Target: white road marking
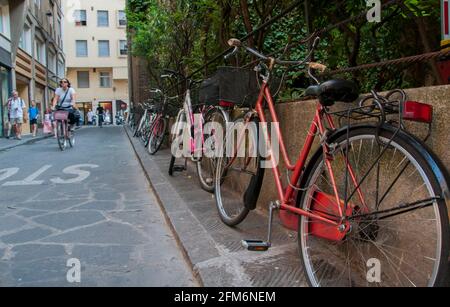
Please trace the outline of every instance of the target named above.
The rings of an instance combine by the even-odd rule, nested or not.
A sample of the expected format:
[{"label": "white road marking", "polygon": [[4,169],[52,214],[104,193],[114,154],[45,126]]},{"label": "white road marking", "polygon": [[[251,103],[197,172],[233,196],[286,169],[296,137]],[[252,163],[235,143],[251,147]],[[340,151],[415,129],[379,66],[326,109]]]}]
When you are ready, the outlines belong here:
[{"label": "white road marking", "polygon": [[5,186],[22,186],[35,185],[39,185],[43,184],[44,181],[40,180],[38,181],[34,180],[36,179],[43,173],[52,167],[52,165],[45,165],[37,171],[26,178],[24,180],[7,182],[2,185]]},{"label": "white road marking", "polygon": [[0,181],[2,181],[18,173],[19,169],[20,168],[9,168],[5,169],[1,169],[0,172]]},{"label": "white road marking", "polygon": [[90,168],[92,169],[100,167],[98,165],[90,164],[78,164],[80,165],[76,165],[68,167],[63,170],[63,173],[66,174],[77,175],[77,177],[70,179],[55,178],[51,179],[51,182],[58,184],[69,184],[82,182],[90,176],[90,172],[88,171],[83,170],[80,168]]}]

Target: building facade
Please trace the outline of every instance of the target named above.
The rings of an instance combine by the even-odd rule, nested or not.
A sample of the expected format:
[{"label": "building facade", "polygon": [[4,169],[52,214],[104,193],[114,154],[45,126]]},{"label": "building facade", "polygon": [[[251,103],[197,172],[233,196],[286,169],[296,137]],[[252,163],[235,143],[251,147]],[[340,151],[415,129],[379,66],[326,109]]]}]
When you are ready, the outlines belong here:
[{"label": "building facade", "polygon": [[66,7],[65,11],[67,16],[65,20],[65,49],[67,57],[67,77],[71,82],[77,93],[77,105],[84,115],[85,123],[88,110],[95,110],[100,104],[109,112],[111,123],[115,123],[115,116],[119,113],[124,113],[128,108],[128,71],[127,62],[128,50],[126,36],[126,25],[125,0],[106,1],[102,0],[79,0],[80,7]]},{"label": "building facade", "polygon": [[[0,0],[0,100],[1,104],[0,137],[4,135],[7,118],[6,105],[12,89],[16,89],[28,107],[31,100],[35,100],[42,114],[50,104],[59,79],[64,76],[65,68],[65,56],[63,50],[63,23],[64,17],[60,0]],[[30,125],[23,125],[23,134],[30,133]]]}]

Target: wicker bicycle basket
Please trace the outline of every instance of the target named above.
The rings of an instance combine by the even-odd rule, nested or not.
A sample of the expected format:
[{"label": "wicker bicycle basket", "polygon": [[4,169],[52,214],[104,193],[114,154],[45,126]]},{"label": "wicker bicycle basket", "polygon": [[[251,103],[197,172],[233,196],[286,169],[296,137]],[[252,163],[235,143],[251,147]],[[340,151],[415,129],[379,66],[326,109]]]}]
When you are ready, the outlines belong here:
[{"label": "wicker bicycle basket", "polygon": [[228,104],[246,106],[253,105],[256,101],[258,93],[258,88],[255,71],[248,69],[224,66],[226,67],[219,67],[216,73],[211,77],[203,82],[200,87],[199,94],[199,102],[208,105],[217,105],[222,102],[224,102]]},{"label": "wicker bicycle basket", "polygon": [[69,113],[68,111],[58,110],[59,111],[55,111],[53,115],[54,115],[54,119],[58,121],[64,121],[68,120]]}]

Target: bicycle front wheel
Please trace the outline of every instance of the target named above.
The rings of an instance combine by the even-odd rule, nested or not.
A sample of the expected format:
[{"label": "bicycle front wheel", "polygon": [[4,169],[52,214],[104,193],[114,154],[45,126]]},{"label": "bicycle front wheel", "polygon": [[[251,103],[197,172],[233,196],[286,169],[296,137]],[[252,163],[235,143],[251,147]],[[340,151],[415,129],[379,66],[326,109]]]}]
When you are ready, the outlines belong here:
[{"label": "bicycle front wheel", "polygon": [[57,123],[57,139],[58,145],[61,151],[63,151],[66,149],[67,145],[67,140],[65,134],[66,124],[64,123],[65,122],[59,121]]},{"label": "bicycle front wheel", "polygon": [[219,215],[222,221],[229,226],[235,226],[242,222],[247,216],[250,211],[255,208],[260,191],[264,174],[264,169],[260,167],[261,158],[258,151],[258,141],[259,119],[255,118],[251,122],[246,122],[243,116],[233,122],[233,129],[228,130],[225,138],[223,156],[216,159],[215,183],[215,199]]},{"label": "bicycle front wheel", "polygon": [[223,147],[222,144],[225,138],[228,119],[228,115],[221,108],[214,108],[207,112],[204,119],[205,122],[204,129],[208,128],[208,131],[203,130],[203,149],[202,156],[197,163],[197,172],[200,184],[203,189],[208,192],[214,192],[214,176],[216,167],[217,155],[217,147]]},{"label": "bicycle front wheel", "polygon": [[305,190],[298,199],[299,206],[308,212],[339,221],[339,205],[344,215],[345,231],[311,218],[303,216],[299,218],[298,239],[301,256],[307,278],[311,286],[438,286],[443,285],[447,269],[449,249],[449,230],[446,203],[442,187],[435,174],[436,164],[422,154],[424,149],[416,139],[401,131],[397,134],[391,129],[382,130],[377,139],[377,129],[373,127],[351,128],[348,134],[344,133],[332,139],[333,149],[328,157],[334,176],[335,186],[321,150],[313,157],[306,174]]}]

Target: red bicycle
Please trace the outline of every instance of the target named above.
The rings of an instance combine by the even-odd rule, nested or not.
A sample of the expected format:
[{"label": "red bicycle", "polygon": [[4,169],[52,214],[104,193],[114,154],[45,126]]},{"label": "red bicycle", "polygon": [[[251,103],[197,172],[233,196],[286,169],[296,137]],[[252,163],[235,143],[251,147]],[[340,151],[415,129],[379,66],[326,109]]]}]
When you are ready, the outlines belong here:
[{"label": "red bicycle", "polygon": [[[449,251],[449,219],[447,207],[450,203],[448,185],[444,169],[423,143],[405,130],[404,119],[431,124],[432,110],[430,106],[406,100],[404,92],[396,90],[383,97],[374,91],[357,106],[332,113],[330,107],[337,102],[354,102],[360,95],[354,82],[343,80],[330,80],[320,84],[312,73],[312,69],[325,70],[325,65],[308,62],[312,51],[319,45],[317,38],[308,56],[303,61],[284,61],[266,56],[233,38],[228,45],[235,47],[232,55],[242,48],[261,60],[256,69],[261,82],[256,106],[234,122],[242,128],[227,133],[227,143],[237,143],[236,148],[216,160],[215,197],[220,218],[228,225],[234,226],[242,222],[251,210],[255,209],[264,176],[263,164],[269,164],[273,172],[278,198],[270,203],[268,241],[246,240],[242,243],[248,250],[265,251],[271,246],[271,228],[274,210],[280,209],[280,218],[284,225],[297,230],[300,256],[308,282],[313,286],[440,286],[446,283]],[[309,76],[318,82],[306,90],[306,95],[318,98],[316,110],[304,146],[295,165],[289,159],[269,86],[274,65],[307,65]],[[267,121],[264,103],[265,101],[287,171],[292,173],[285,184],[273,150],[272,139],[264,125]],[[270,149],[264,157],[256,149],[259,143]],[[373,123],[351,124],[357,119],[375,118]],[[317,151],[311,154],[315,138],[320,142]],[[333,119],[338,116],[344,127],[338,128]],[[389,115],[397,120],[388,120]]]}]

